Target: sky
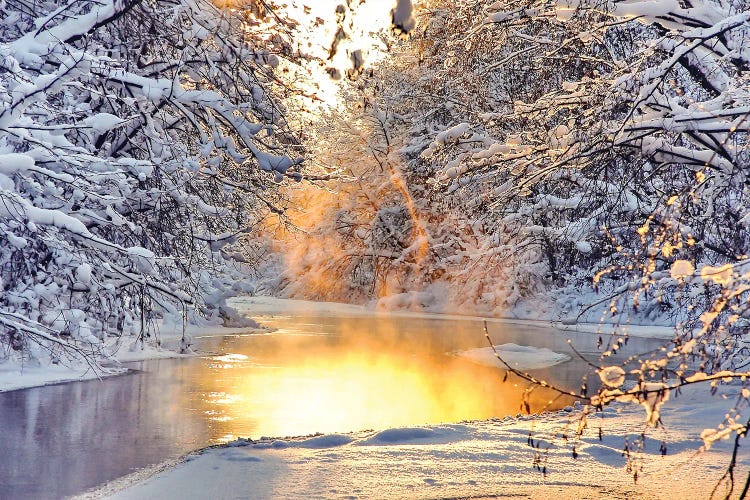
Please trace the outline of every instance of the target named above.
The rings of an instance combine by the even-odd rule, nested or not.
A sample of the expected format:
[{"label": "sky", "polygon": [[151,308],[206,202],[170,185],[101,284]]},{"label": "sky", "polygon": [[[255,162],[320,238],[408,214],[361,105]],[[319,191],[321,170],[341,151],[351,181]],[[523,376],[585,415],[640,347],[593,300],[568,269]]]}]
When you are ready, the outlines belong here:
[{"label": "sky", "polygon": [[[353,0],[348,3],[338,0],[292,0],[287,7],[288,15],[300,23],[299,43],[301,50],[325,62],[319,65],[310,65],[313,80],[319,83],[316,92],[325,104],[333,106],[337,104],[337,80],[347,76],[347,71],[352,71],[355,65],[355,59],[366,67],[383,58],[385,54],[385,46],[378,36],[378,32],[390,28],[392,21],[392,10],[396,8],[396,18],[403,22],[404,13],[411,14],[411,3],[407,1],[391,2],[387,0]],[[340,28],[346,37],[336,41]]]}]

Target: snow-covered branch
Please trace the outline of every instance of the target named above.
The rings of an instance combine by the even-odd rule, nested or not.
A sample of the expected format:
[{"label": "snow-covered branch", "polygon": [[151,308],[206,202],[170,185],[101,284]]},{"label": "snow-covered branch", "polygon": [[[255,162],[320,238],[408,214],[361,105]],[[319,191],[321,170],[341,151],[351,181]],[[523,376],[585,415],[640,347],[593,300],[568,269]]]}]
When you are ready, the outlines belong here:
[{"label": "snow-covered branch", "polygon": [[[16,335],[33,335],[36,342],[20,343],[19,356],[50,357],[42,345],[48,341],[80,355],[81,342],[95,342],[109,335],[145,334],[144,325],[165,311],[180,311],[191,303],[199,314],[218,317],[223,304],[222,291],[235,268],[228,266],[229,255],[239,255],[243,237],[270,211],[283,212],[283,201],[272,187],[287,178],[299,179],[302,148],[285,123],[282,99],[290,90],[273,75],[279,57],[289,57],[280,34],[273,38],[247,24],[242,16],[203,0],[95,0],[29,3],[17,0],[0,13],[0,277],[2,281],[0,344],[8,345]],[[17,327],[19,315],[41,327]]]}]

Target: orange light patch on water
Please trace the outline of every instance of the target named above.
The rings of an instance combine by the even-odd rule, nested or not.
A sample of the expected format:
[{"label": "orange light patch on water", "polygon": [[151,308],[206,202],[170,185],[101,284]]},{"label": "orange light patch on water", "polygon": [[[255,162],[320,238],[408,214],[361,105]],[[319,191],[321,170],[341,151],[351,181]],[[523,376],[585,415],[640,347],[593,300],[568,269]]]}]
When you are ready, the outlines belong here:
[{"label": "orange light patch on water", "polygon": [[[239,420],[250,406],[256,412],[260,405],[266,420],[263,435],[280,436],[374,428],[378,429],[422,423],[455,422],[467,419],[491,417],[497,413],[492,396],[477,390],[467,388],[476,382],[471,372],[451,370],[453,377],[434,376],[446,366],[436,364],[428,367],[405,358],[378,356],[374,360],[372,355],[360,352],[335,361],[328,358],[306,361],[303,366],[286,368],[281,372],[273,369],[239,383],[233,389],[238,396],[234,404],[227,407],[226,414],[234,420]],[[511,411],[509,404],[505,411]]]},{"label": "orange light patch on water", "polygon": [[[208,363],[198,378],[200,389],[194,393],[199,398],[190,404],[212,414],[211,423],[217,434],[237,437],[288,436],[387,428],[414,425],[448,423],[521,414],[524,384],[511,378],[503,384],[501,370],[475,364],[465,359],[440,352],[440,348],[402,337],[398,332],[377,332],[382,335],[367,335],[366,339],[331,337],[320,335],[301,336],[292,347],[287,341],[281,350],[272,337],[257,344],[257,356],[247,360],[237,359],[232,369]],[[531,411],[543,409],[554,394],[539,388],[532,394]],[[355,328],[358,320],[352,319],[351,324]]]}]

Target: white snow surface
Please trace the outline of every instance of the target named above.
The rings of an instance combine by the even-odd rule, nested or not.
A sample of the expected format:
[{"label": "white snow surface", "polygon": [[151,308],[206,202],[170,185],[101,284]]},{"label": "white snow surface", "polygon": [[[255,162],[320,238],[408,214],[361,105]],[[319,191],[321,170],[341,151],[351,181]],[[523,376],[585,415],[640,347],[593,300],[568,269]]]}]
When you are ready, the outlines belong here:
[{"label": "white snow surface", "polygon": [[[348,434],[333,434],[290,439],[269,439],[253,442],[240,441],[190,454],[173,468],[159,468],[127,477],[85,497],[94,498],[105,496],[120,500],[175,498],[188,499],[211,498],[464,498],[506,497],[539,498],[707,498],[729,460],[729,446],[725,441],[705,452],[696,452],[701,443],[695,432],[705,422],[723,416],[719,404],[692,388],[666,404],[663,416],[667,428],[649,433],[644,450],[637,455],[638,482],[626,470],[626,460],[622,454],[625,432],[632,441],[643,431],[643,413],[635,406],[616,405],[588,419],[588,428],[579,441],[572,438],[580,417],[580,405],[551,414],[419,427],[408,427]],[[533,467],[535,451],[527,442],[530,431],[540,452],[546,475]],[[747,472],[748,455],[741,451],[738,477]],[[660,456],[661,439],[666,440],[667,456]],[[579,458],[571,457],[574,444]]]},{"label": "white snow surface", "polygon": [[0,392],[72,381],[87,380],[94,379],[102,375],[97,373],[88,366],[75,368],[61,365],[38,366],[30,364],[26,364],[5,362],[0,364]]},{"label": "white snow surface", "polygon": [[[506,368],[505,362],[513,368],[520,370],[528,370],[546,368],[571,360],[567,354],[555,352],[549,349],[530,346],[523,346],[512,343],[494,345],[494,351],[492,347],[476,348],[454,353],[459,356],[466,358],[476,363],[487,366]],[[502,360],[498,359],[498,355]]]},{"label": "white snow surface", "polygon": [[234,298],[228,301],[229,305],[250,316],[260,313],[274,315],[316,314],[323,315],[368,315],[374,312],[365,306],[331,302],[319,302],[304,300],[283,299],[269,296],[247,296]]},{"label": "white snow surface", "polygon": [[[102,378],[123,373],[128,369],[119,365],[123,363],[142,361],[152,359],[160,359],[195,356],[195,353],[181,354],[168,346],[178,345],[182,335],[181,327],[167,323],[161,325],[159,338],[165,347],[158,347],[137,341],[136,337],[124,337],[117,339],[110,339],[106,344],[105,351],[111,354],[105,361],[106,371],[95,370],[86,364],[72,365],[56,365],[40,366],[30,363],[23,364],[9,361],[0,362],[0,392],[30,388],[61,383]],[[258,330],[254,328],[238,328],[190,325],[185,331],[191,338],[249,333]]]}]

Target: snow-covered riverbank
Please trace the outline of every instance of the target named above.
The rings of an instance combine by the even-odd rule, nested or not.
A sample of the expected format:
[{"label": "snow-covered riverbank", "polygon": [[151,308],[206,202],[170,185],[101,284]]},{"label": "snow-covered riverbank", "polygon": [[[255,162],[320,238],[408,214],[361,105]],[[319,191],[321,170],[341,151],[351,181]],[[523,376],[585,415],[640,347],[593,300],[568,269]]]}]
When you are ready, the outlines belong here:
[{"label": "snow-covered riverbank", "polygon": [[[182,329],[168,326],[161,329],[160,340],[162,346],[158,347],[137,341],[135,338],[113,339],[108,342],[104,350],[112,355],[103,360],[104,371],[82,362],[75,364],[41,366],[37,364],[12,361],[0,362],[0,392],[76,381],[89,380],[122,374],[128,370],[120,364],[132,362],[157,359],[164,359],[194,356],[197,353],[181,354],[177,351],[182,335]],[[203,337],[217,337],[226,335],[247,334],[265,330],[253,328],[239,328],[191,326],[186,331],[192,338]]]},{"label": "snow-covered riverbank", "polygon": [[[227,301],[241,313],[251,318],[267,314],[283,316],[304,314],[348,316],[369,315],[395,316],[430,319],[483,320],[491,324],[521,324],[566,331],[609,334],[613,331],[615,325],[604,323],[589,323],[585,322],[567,323],[553,319],[552,315],[548,313],[537,314],[532,317],[531,313],[522,314],[516,310],[511,310],[501,317],[488,317],[462,314],[449,310],[420,312],[403,309],[386,310],[378,307],[377,301],[371,307],[360,305],[279,298],[267,296],[242,296]],[[618,328],[626,330],[631,336],[649,338],[673,338],[674,328],[670,326],[629,324]]]},{"label": "snow-covered riverbank", "polygon": [[[634,467],[629,473],[623,451],[625,439],[637,440],[644,429],[643,413],[638,407],[617,405],[588,420],[588,428],[579,442],[573,438],[580,416],[580,407],[541,416],[372,431],[349,434],[334,434],[303,438],[237,442],[192,454],[165,470],[145,471],[109,485],[85,498],[145,499],[302,498],[467,498],[510,497],[533,498],[708,498],[730,460],[730,443],[719,443],[707,451],[699,452],[702,425],[722,418],[721,404],[693,389],[667,404],[663,414],[665,428],[649,432],[643,453],[632,454]],[[737,481],[743,481],[747,472],[748,454],[741,453]],[[661,456],[661,440],[666,442],[667,455]],[[529,432],[539,448],[528,446]],[[538,451],[541,471],[533,466]],[[633,470],[638,470],[638,481],[634,481]],[[722,487],[718,491],[722,498],[726,490]],[[572,458],[574,445],[578,458]]]}]

